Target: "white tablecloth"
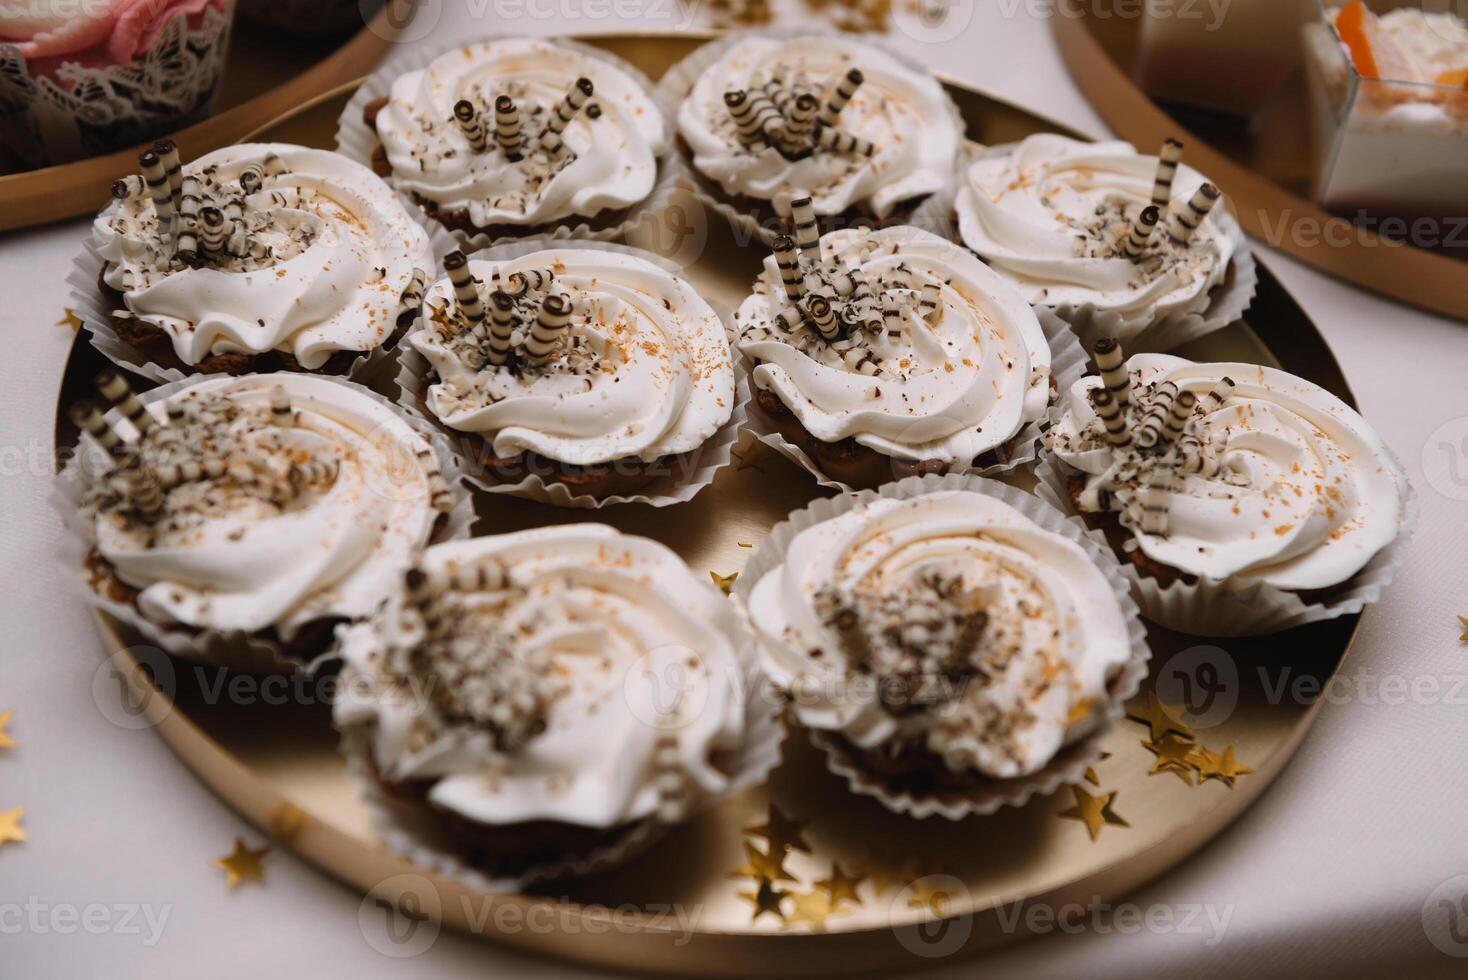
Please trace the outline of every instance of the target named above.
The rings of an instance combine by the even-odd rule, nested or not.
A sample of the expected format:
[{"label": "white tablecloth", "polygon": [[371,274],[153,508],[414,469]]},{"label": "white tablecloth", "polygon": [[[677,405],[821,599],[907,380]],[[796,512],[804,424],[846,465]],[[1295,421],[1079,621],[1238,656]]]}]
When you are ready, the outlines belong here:
[{"label": "white tablecloth", "polygon": [[[1459,767],[1468,752],[1468,693],[1456,689],[1468,673],[1468,647],[1458,644],[1455,613],[1468,613],[1468,502],[1468,486],[1452,483],[1451,460],[1468,479],[1468,325],[1426,315],[1338,283],[1264,249],[1263,255],[1325,332],[1370,419],[1402,459],[1420,492],[1423,519],[1408,561],[1387,599],[1369,613],[1348,669],[1361,677],[1435,678],[1437,693],[1413,699],[1350,697],[1327,704],[1306,744],[1282,778],[1239,823],[1183,866],[1130,898],[1144,909],[1209,905],[1230,915],[1222,939],[1194,930],[1059,934],[978,960],[939,964],[930,976],[1118,977],[1279,977],[1462,976],[1468,964],[1438,950],[1424,925],[1424,907],[1467,894],[1468,840],[1468,783]],[[0,711],[15,709],[10,731],[20,747],[0,753],[0,812],[24,804],[28,843],[0,847],[0,977],[252,977],[267,975],[330,977],[591,976],[565,964],[532,959],[446,932],[420,957],[389,962],[367,945],[358,927],[359,896],[280,851],[268,858],[268,884],[227,891],[211,861],[236,834],[259,837],[194,778],[153,734],[115,728],[95,708],[90,686],[102,653],[90,620],[69,594],[54,556],[61,531],[47,503],[55,393],[73,331],[55,323],[67,301],[63,277],[86,226],[76,221],[6,236],[0,244],[0,314],[5,406],[0,419],[0,472],[4,478],[4,653],[0,657]],[[1099,136],[1104,130],[1068,76],[1051,42],[1047,2],[961,0],[958,16],[971,18],[957,38],[936,43],[893,37],[927,62]],[[436,37],[518,30],[613,31],[708,22],[674,0],[501,0],[464,5],[428,0]],[[1455,946],[1438,917],[1434,934],[1446,948],[1468,956],[1468,939]],[[130,906],[149,908],[155,919],[125,919]],[[500,11],[516,17],[509,26],[475,13]]]}]

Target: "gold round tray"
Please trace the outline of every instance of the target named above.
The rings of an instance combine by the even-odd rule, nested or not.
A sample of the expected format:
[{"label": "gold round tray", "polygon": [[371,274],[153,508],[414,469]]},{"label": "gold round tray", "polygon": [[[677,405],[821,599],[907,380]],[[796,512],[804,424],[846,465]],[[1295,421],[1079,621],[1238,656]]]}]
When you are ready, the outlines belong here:
[{"label": "gold round tray", "polygon": [[[99,615],[112,668],[128,687],[134,725],[152,725],[193,771],[255,826],[326,872],[366,892],[359,919],[368,942],[390,955],[411,955],[442,925],[519,947],[615,968],[737,975],[822,975],[861,969],[910,967],[1023,939],[1098,902],[1112,902],[1201,848],[1260,796],[1303,740],[1316,708],[1267,690],[1256,667],[1288,661],[1294,676],[1327,682],[1347,654],[1359,617],[1348,617],[1278,637],[1224,641],[1227,652],[1200,640],[1152,629],[1153,673],[1130,708],[1145,713],[1156,691],[1196,724],[1197,742],[1250,770],[1231,779],[1189,779],[1163,769],[1143,742],[1164,737],[1132,719],[1119,723],[1086,784],[981,819],[913,821],[848,792],[798,730],[789,733],[783,762],[768,783],[707,811],[624,868],[579,881],[546,885],[532,894],[487,895],[409,865],[383,851],[340,756],[322,689],[239,677],[167,658]],[[480,500],[481,532],[493,533],[558,522],[604,521],[674,546],[698,573],[734,574],[769,527],[826,490],[780,456],[744,445],[738,461],[692,502],[668,510],[632,505],[593,511],[566,510],[504,497]],[[1270,363],[1304,375],[1350,401],[1350,391],[1320,334],[1267,268],[1261,267],[1258,297],[1248,318],[1186,350],[1195,357]],[[759,269],[760,249],[740,248],[723,224],[698,225],[702,248],[679,250],[693,283],[714,300],[738,301]],[[974,138],[996,143],[1064,127],[960,83],[947,81]],[[656,76],[710,35],[588,37]],[[271,130],[271,137],[329,146],[344,96],[309,108]],[[102,360],[81,338],[66,365],[60,404],[82,396]],[[57,414],[57,446],[76,442],[65,412]],[[773,865],[767,859],[770,836],[810,848],[776,849]]]},{"label": "gold round tray", "polygon": [[[1468,321],[1468,292],[1461,288],[1468,266],[1462,254],[1431,250],[1384,237],[1372,229],[1320,208],[1310,197],[1310,124],[1303,76],[1298,72],[1252,123],[1182,106],[1158,106],[1134,81],[1141,17],[1101,16],[1106,7],[1073,0],[1059,0],[1065,6],[1051,21],[1061,55],[1077,84],[1106,123],[1122,137],[1141,147],[1158,146],[1165,137],[1186,141],[1188,161],[1226,190],[1242,225],[1249,234],[1322,271],[1403,302]],[[1312,234],[1291,234],[1290,228],[1311,229]],[[1344,226],[1347,234],[1328,233]]]},{"label": "gold round tray", "polygon": [[[323,57],[323,38],[291,36],[238,19],[232,29],[231,47],[218,93],[216,111],[212,116],[175,134],[176,141],[194,157],[230,143],[246,141],[291,114],[358,83],[380,59],[395,33],[388,5],[362,29]],[[140,146],[109,154],[36,170],[0,175],[0,232],[95,212],[106,201],[111,182],[134,169]]]}]

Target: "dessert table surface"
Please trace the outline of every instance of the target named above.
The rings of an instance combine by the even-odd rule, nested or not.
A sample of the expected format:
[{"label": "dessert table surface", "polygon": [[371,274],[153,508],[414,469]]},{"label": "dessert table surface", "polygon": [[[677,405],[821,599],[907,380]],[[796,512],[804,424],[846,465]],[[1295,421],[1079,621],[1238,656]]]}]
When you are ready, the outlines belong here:
[{"label": "dessert table surface", "polygon": [[[1045,977],[1291,977],[1462,976],[1468,954],[1468,782],[1458,765],[1468,752],[1468,651],[1457,618],[1468,606],[1468,327],[1387,301],[1316,273],[1255,244],[1326,335],[1369,420],[1400,457],[1420,495],[1421,522],[1406,563],[1385,600],[1366,615],[1352,653],[1298,756],[1249,813],[1201,853],[1124,900],[1140,912],[1103,908],[1091,921],[981,958],[930,962],[928,976]],[[0,472],[5,478],[0,544],[6,557],[0,711],[15,711],[7,729],[18,747],[0,751],[0,813],[22,805],[27,842],[0,847],[0,974],[7,978],[208,976],[219,980],[269,975],[328,977],[590,977],[595,971],[523,955],[446,931],[421,954],[392,962],[369,943],[359,925],[360,896],[280,850],[266,858],[267,881],[228,890],[214,861],[238,835],[257,843],[261,837],[192,776],[153,733],[117,727],[99,709],[93,681],[106,653],[57,556],[63,531],[49,503],[55,394],[74,330],[61,320],[68,290],[63,280],[88,226],[81,220],[0,237],[0,319],[9,348],[0,359],[6,402],[0,417]],[[1031,0],[957,0],[938,29],[892,29],[889,39],[926,63],[1099,137],[1106,132],[1061,63],[1049,35],[1056,4]],[[505,31],[594,33],[707,25],[707,7],[681,0],[631,0],[608,5],[568,0],[457,4],[421,2],[429,40]],[[798,24],[810,9],[776,3],[778,21]]]}]

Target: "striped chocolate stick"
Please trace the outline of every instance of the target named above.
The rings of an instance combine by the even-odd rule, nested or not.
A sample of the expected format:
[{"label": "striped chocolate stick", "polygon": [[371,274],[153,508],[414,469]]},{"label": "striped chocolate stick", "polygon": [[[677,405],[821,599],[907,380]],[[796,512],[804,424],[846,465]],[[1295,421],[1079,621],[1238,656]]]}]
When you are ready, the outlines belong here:
[{"label": "striped chocolate stick", "polygon": [[453,286],[456,304],[471,325],[476,326],[484,320],[485,312],[472,274],[468,267],[466,255],[460,250],[454,250],[444,256],[443,264]]},{"label": "striped chocolate stick", "polygon": [[819,121],[823,127],[835,127],[840,114],[864,81],[863,73],[854,67],[836,81],[819,112]]},{"label": "striped chocolate stick", "polygon": [[808,194],[791,200],[790,205],[795,239],[801,253],[812,252],[819,261],[819,245],[820,233],[816,214],[812,199]]},{"label": "striped chocolate stick", "polygon": [[1183,152],[1183,144],[1176,139],[1168,138],[1164,142],[1158,155],[1158,162],[1152,195],[1152,204],[1165,214],[1168,210],[1171,202],[1174,181],[1179,162]]},{"label": "striped chocolate stick", "polygon": [[546,364],[557,356],[563,336],[567,333],[572,312],[570,302],[563,296],[557,293],[550,293],[543,300],[524,345],[528,361],[534,364]]},{"label": "striped chocolate stick", "polygon": [[1111,392],[1104,387],[1090,389],[1089,398],[1094,410],[1104,426],[1107,443],[1115,449],[1125,448],[1131,444],[1132,438],[1127,428],[1124,411]]},{"label": "striped chocolate stick", "polygon": [[139,400],[126,380],[121,374],[112,369],[105,369],[96,376],[95,385],[99,391],[140,434],[146,434],[157,422]]},{"label": "striped chocolate stick", "polygon": [[800,266],[800,258],[795,239],[788,235],[780,235],[773,241],[773,249],[786,296],[792,301],[800,299],[805,293]]},{"label": "striped chocolate stick", "polygon": [[489,145],[485,128],[474,103],[467,99],[460,99],[453,106],[453,117],[456,125],[474,153],[481,154],[488,151]]},{"label": "striped chocolate stick", "polygon": [[1188,242],[1199,226],[1216,205],[1221,195],[1220,191],[1213,183],[1203,183],[1183,209],[1174,211],[1169,222],[1169,235],[1176,243],[1183,244]]},{"label": "striped chocolate stick", "polygon": [[1139,261],[1145,254],[1159,223],[1161,214],[1157,206],[1149,205],[1141,210],[1131,228],[1124,247],[1125,255],[1134,262]]},{"label": "striped chocolate stick", "polygon": [[1120,408],[1124,409],[1130,403],[1130,378],[1125,366],[1124,353],[1118,341],[1113,338],[1100,338],[1093,347],[1093,356],[1104,386],[1111,394]]},{"label": "striped chocolate stick", "polygon": [[524,139],[518,106],[508,94],[500,94],[494,102],[495,140],[508,160],[515,162],[522,160]]},{"label": "striped chocolate stick", "polygon": [[497,366],[502,366],[508,362],[512,346],[512,337],[515,324],[515,307],[513,298],[503,290],[496,290],[490,294],[491,332],[490,339],[486,352],[487,361]]}]

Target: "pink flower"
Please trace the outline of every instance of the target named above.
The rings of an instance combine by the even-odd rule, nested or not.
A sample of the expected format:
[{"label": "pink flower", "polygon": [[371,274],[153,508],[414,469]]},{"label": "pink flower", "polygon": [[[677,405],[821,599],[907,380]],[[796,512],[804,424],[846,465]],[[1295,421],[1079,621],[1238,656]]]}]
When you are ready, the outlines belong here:
[{"label": "pink flower", "polygon": [[150,46],[171,18],[177,14],[196,15],[218,0],[0,0],[0,39],[14,43],[28,62],[50,58],[65,58],[89,63],[130,63],[136,54]]}]

